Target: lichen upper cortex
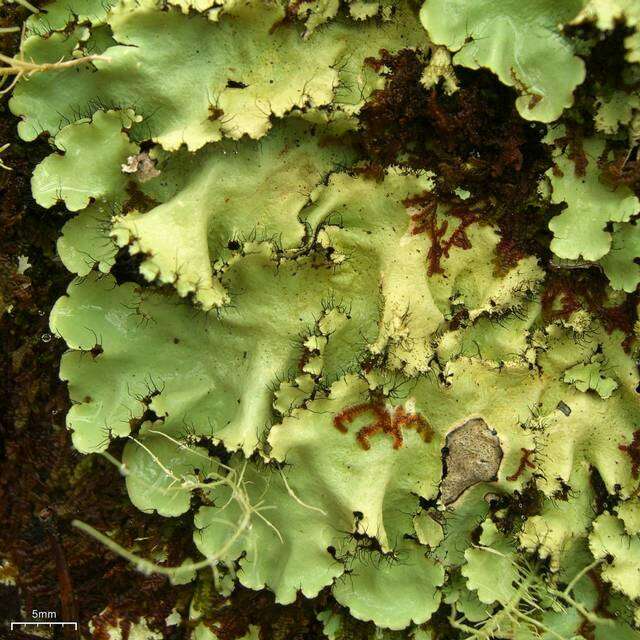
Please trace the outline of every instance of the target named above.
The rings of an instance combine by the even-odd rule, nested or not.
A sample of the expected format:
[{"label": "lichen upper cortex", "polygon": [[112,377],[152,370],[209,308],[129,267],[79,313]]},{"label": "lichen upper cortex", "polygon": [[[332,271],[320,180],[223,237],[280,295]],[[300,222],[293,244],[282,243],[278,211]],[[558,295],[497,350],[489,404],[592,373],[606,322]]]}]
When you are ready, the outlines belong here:
[{"label": "lichen upper cortex", "polygon": [[[592,21],[609,38],[601,2],[595,19],[579,12],[583,4],[505,3],[501,14],[481,0],[423,4],[351,2],[345,12],[332,3],[121,2],[65,12],[54,3],[49,24],[34,16],[23,51],[38,62],[98,51],[109,59],[35,75],[18,85],[11,102],[25,140],[49,132],[56,149],[34,172],[33,195],[44,208],[61,202],[78,216],[67,222],[58,246],[62,262],[78,276],[52,311],[51,326],[70,346],[60,366],[74,404],[66,419],[77,450],[112,453],[112,441],[126,437],[123,461],[129,495],[135,506],[170,518],[191,513],[200,567],[215,566],[220,591],[270,589],[280,604],[322,595],[336,613],[335,630],[356,619],[410,638],[465,637],[632,637],[638,561],[628,550],[637,547],[638,435],[636,313],[638,181],[634,176],[633,125],[637,109],[633,83],[614,88],[588,78],[592,38],[571,33]],[[577,126],[597,103],[596,130],[581,138]],[[614,119],[602,106],[611,94],[629,102]],[[613,13],[634,29],[631,10],[618,4]],[[614,588],[616,602],[601,601],[602,583]],[[491,588],[496,572],[509,577],[500,589]],[[214,629],[216,612],[199,603]]]}]

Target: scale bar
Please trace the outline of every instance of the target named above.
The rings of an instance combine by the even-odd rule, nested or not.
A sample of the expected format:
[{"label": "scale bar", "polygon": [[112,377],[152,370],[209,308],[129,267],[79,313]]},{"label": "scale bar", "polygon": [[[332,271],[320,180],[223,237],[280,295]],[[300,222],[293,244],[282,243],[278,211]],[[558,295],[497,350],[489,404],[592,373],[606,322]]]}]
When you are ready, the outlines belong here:
[{"label": "scale bar", "polygon": [[76,631],[78,628],[78,623],[71,621],[42,621],[38,622],[34,621],[16,622],[12,621],[9,626],[13,632],[15,626],[42,626],[40,625],[49,626],[72,626]]}]

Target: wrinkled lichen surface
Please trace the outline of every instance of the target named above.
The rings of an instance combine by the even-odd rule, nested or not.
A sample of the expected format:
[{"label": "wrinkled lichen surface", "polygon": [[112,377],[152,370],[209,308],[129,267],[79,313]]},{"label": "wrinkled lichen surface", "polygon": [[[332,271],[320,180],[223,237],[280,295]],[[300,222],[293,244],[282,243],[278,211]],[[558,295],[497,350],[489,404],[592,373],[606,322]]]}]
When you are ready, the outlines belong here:
[{"label": "wrinkled lichen surface", "polygon": [[[123,0],[58,0],[27,20],[22,55],[38,64],[88,57],[86,61],[20,79],[9,102],[23,141],[48,138],[52,149],[32,173],[32,197],[44,209],[62,205],[71,213],[58,241],[59,258],[75,278],[51,311],[50,330],[69,345],[59,368],[73,404],[65,418],[77,451],[103,455],[120,468],[132,504],[144,512],[187,523],[195,548],[179,567],[169,561],[160,537],[154,553],[120,547],[143,570],[164,573],[179,587],[193,582],[188,636],[196,640],[277,637],[267,621],[228,626],[223,608],[238,605],[245,590],[270,591],[277,603],[306,602],[329,640],[369,638],[428,640],[470,638],[625,640],[640,636],[640,443],[638,286],[640,282],[640,158],[640,9],[632,0],[551,1],[426,0],[422,6],[407,1]],[[107,544],[116,533],[106,524],[84,532]]]}]

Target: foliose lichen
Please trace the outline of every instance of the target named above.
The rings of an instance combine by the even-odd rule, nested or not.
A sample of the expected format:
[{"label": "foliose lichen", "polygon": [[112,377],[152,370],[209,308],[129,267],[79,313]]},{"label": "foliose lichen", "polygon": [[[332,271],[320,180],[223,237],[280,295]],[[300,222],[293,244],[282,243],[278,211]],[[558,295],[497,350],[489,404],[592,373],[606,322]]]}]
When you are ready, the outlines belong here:
[{"label": "foliose lichen", "polygon": [[[314,598],[326,638],[596,638],[637,638],[640,600],[640,423],[637,315],[640,249],[639,71],[640,15],[635,3],[612,0],[558,2],[398,1],[126,0],[81,3],[57,0],[27,22],[22,55],[40,64],[96,54],[100,57],[18,81],[10,101],[24,141],[47,135],[53,151],[33,172],[33,197],[45,208],[61,202],[73,213],[58,243],[59,257],[76,278],[51,312],[51,329],[69,345],[60,366],[73,403],[66,419],[76,448],[86,454],[103,453],[121,467],[133,505],[168,518],[190,513],[199,558],[179,567],[137,557],[139,568],[206,585],[230,600],[237,586],[272,591],[278,604]],[[195,640],[231,639],[205,596],[191,604]],[[603,59],[598,46],[623,30],[618,59]],[[121,461],[109,453],[117,439],[127,439]],[[590,71],[609,63],[623,70],[613,76]],[[257,624],[244,637],[267,637]],[[109,545],[103,533],[83,527]]]}]

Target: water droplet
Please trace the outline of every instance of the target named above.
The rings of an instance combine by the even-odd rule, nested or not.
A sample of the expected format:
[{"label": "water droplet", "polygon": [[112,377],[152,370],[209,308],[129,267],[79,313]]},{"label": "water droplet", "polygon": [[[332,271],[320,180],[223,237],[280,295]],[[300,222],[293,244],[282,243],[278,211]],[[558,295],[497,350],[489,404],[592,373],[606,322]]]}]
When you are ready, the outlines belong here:
[{"label": "water droplet", "polygon": [[50,342],[52,338],[51,334],[47,333],[43,333],[41,337],[41,340],[46,343]]},{"label": "water droplet", "polygon": [[38,315],[42,317],[43,316],[45,315],[45,311],[43,310],[39,310],[38,313]]}]

